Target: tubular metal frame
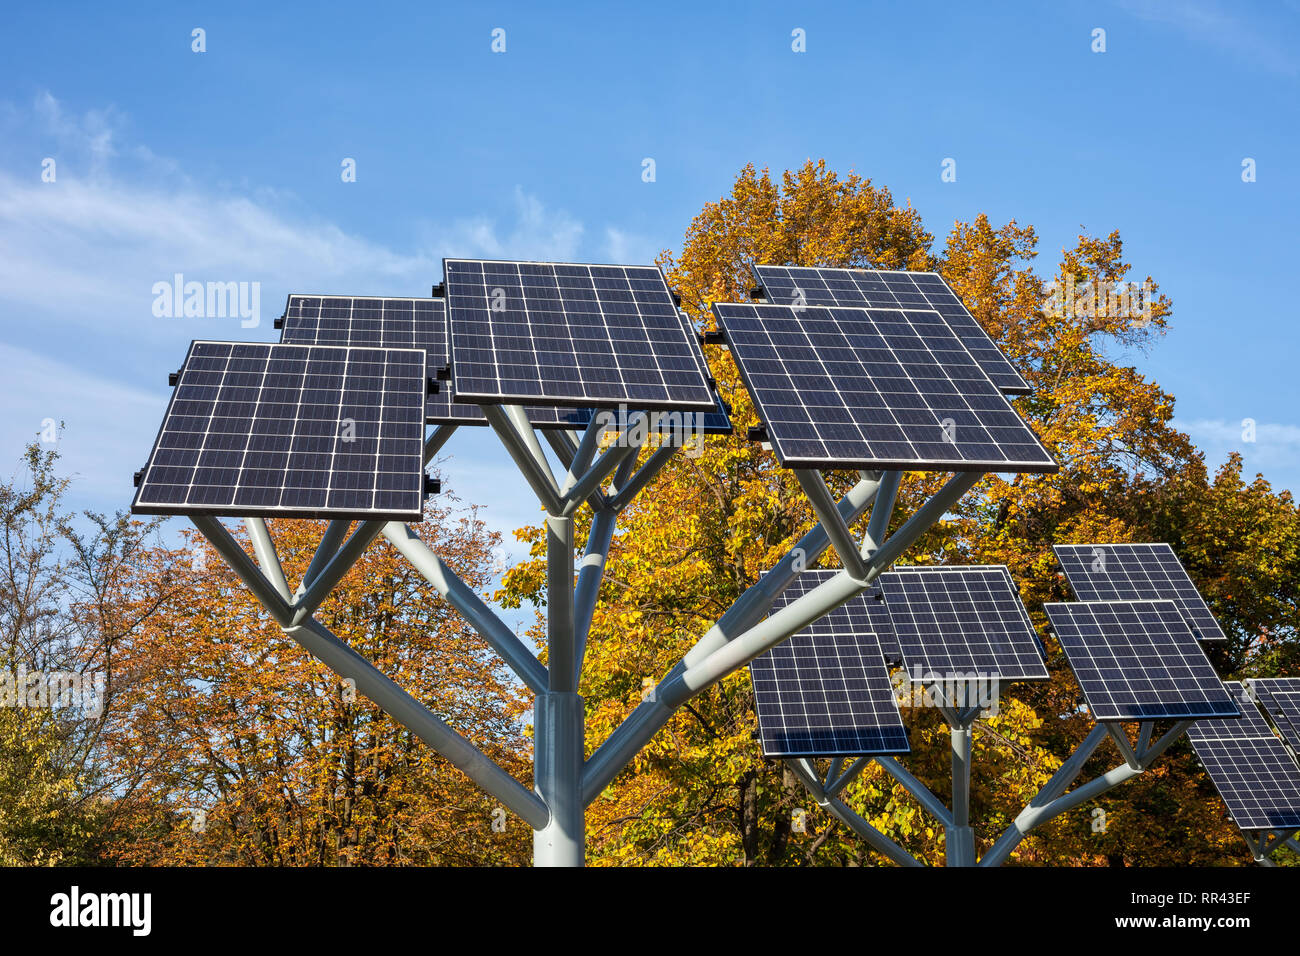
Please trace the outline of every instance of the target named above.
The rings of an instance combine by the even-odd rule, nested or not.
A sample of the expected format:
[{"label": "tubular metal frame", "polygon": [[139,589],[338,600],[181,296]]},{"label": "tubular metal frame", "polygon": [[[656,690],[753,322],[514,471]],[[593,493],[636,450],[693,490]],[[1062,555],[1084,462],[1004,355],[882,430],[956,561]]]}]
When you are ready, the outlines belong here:
[{"label": "tubular metal frame", "polygon": [[[399,522],[361,521],[347,538],[348,521],[331,521],[299,587],[291,592],[264,520],[246,519],[255,557],[250,557],[215,517],[195,516],[191,519],[288,636],[418,736],[534,829],[534,865],[582,865],[585,860],[585,809],[685,702],[866,588],[984,476],[977,472],[957,473],[890,536],[886,537],[901,474],[862,472],[860,481],[836,504],[819,472],[797,472],[819,521],[794,547],[718,619],[616,730],[585,760],[585,706],[578,687],[586,644],[618,516],[672,458],[678,447],[663,443],[637,468],[641,447],[630,440],[634,422],[629,421],[609,448],[599,450],[609,426],[595,415],[581,437],[542,433],[567,471],[558,481],[521,407],[482,406],[485,416],[546,511],[548,664],[544,666],[506,624],[409,527]],[[530,791],[313,617],[321,603],[380,533],[473,626],[534,695],[534,786]],[[904,851],[854,814],[834,796],[867,764],[860,760],[824,785],[805,763],[793,768],[819,801],[897,863],[915,862]],[[833,544],[844,567],[813,590],[769,616],[773,603],[791,582]],[[593,510],[590,533],[575,576],[574,514],[585,501]],[[457,429],[443,424],[427,435],[424,458],[429,463]],[[860,548],[846,532],[874,500],[875,506]]]},{"label": "tubular metal frame", "polygon": [[1273,852],[1283,846],[1300,854],[1300,830],[1289,830],[1241,830],[1242,834],[1257,864],[1264,867],[1275,867],[1276,865],[1272,859]]},{"label": "tubular metal frame", "polygon": [[[897,781],[945,830],[945,866],[1001,866],[1028,833],[1068,810],[1097,797],[1145,771],[1184,733],[1193,721],[1179,721],[1152,745],[1154,721],[1140,722],[1138,746],[1134,746],[1119,723],[1097,725],[981,858],[977,855],[974,832],[970,824],[970,788],[973,727],[982,710],[978,707],[962,707],[962,701],[945,697],[938,708],[949,725],[952,751],[952,805],[951,809],[892,756],[859,756],[845,774],[837,770],[844,758],[834,758],[824,781],[809,758],[784,761],[817,801],[883,855],[903,866],[925,865],[835,797],[872,760]],[[1098,746],[1109,736],[1116,745],[1125,762],[1106,773],[1066,793]],[[1254,841],[1246,835],[1256,859],[1260,861],[1261,846],[1266,846],[1265,855],[1288,841],[1289,831],[1266,843],[1264,834]],[[934,685],[929,693],[937,695],[941,685]]]}]

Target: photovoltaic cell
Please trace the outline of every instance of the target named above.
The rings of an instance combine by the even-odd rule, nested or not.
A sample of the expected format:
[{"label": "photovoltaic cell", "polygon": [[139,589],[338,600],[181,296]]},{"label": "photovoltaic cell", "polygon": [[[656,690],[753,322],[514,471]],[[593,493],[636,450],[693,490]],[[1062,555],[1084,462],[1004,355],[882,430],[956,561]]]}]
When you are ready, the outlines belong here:
[{"label": "photovoltaic cell", "polygon": [[1271,718],[1283,738],[1295,753],[1300,753],[1300,677],[1284,677],[1280,678],[1252,678],[1249,683],[1260,703]]},{"label": "photovoltaic cell", "polygon": [[[622,407],[615,409],[603,409],[604,414],[611,415],[616,427],[620,430],[628,426],[637,414],[648,411],[654,416],[652,427],[662,433],[690,435],[697,433],[708,434],[731,434],[733,430],[728,407],[719,394],[715,393],[715,411],[704,413],[693,411],[659,411]],[[593,417],[595,410],[559,408],[553,410],[573,429],[585,428]],[[694,339],[695,331],[687,325],[687,320],[678,312],[688,335]],[[702,354],[696,350],[702,374],[708,375]]]},{"label": "photovoltaic cell", "polygon": [[588,407],[616,407],[715,411],[717,402],[707,380],[698,341],[687,333],[662,273],[655,267],[444,259],[452,365],[458,400],[479,403],[534,403]]},{"label": "photovoltaic cell", "polygon": [[[733,428],[726,405],[719,396],[715,396],[717,402],[715,411],[709,413],[650,410],[650,428],[672,434],[683,433],[689,436],[697,431],[704,434],[732,434]],[[596,412],[588,409],[556,409],[574,429],[585,428]],[[618,429],[624,428],[640,413],[648,410],[622,409],[602,409]]]},{"label": "photovoltaic cell", "polygon": [[1173,600],[1050,603],[1043,605],[1096,721],[1237,717],[1239,712]]},{"label": "photovoltaic cell", "polygon": [[1243,830],[1288,830],[1300,828],[1300,769],[1259,713],[1255,703],[1238,682],[1226,682],[1225,687],[1243,711],[1241,720],[1209,720],[1196,722],[1188,729],[1188,736],[1198,757],[1225,803],[1236,825]]},{"label": "photovoltaic cell", "polygon": [[1040,441],[983,372],[959,339],[936,312],[920,310],[807,307],[718,303],[712,306],[779,461],[790,468],[850,468],[1022,472],[1055,472],[1058,468]]},{"label": "photovoltaic cell", "polygon": [[[293,344],[418,348],[426,351],[429,374],[433,375],[450,364],[447,340],[445,303],[439,298],[328,296],[294,294],[289,296],[283,320],[281,342]],[[437,392],[427,395],[426,423],[486,426],[487,420],[478,406],[453,401],[454,381],[442,380]],[[582,429],[590,418],[589,410],[529,406],[526,410],[530,423],[539,428]]]},{"label": "photovoltaic cell", "polygon": [[1168,599],[1176,603],[1193,632],[1200,640],[1225,640],[1225,636],[1191,579],[1168,544],[1164,543],[1057,545],[1053,548],[1072,589],[1081,601],[1140,600]]},{"label": "photovoltaic cell", "polygon": [[880,576],[886,609],[910,677],[926,679],[928,674],[944,680],[973,675],[1005,681],[1044,679],[1049,677],[1040,643],[1006,566],[963,566],[959,567],[898,567]]},{"label": "photovoltaic cell", "polygon": [[839,268],[811,268],[765,265],[754,265],[753,271],[768,300],[777,304],[931,309],[939,313],[960,339],[994,384],[1005,394],[1029,394],[1031,388],[938,273]]},{"label": "photovoltaic cell", "polygon": [[426,362],[423,350],[195,341],[191,346],[148,463],[143,472],[132,510],[141,514],[364,518],[421,521],[424,490],[423,445]]},{"label": "photovoltaic cell", "polygon": [[[816,756],[851,756],[904,753],[910,750],[892,684],[879,646],[871,631],[874,612],[861,596],[833,611],[750,663],[761,740],[765,755],[773,757]],[[774,611],[798,598],[836,572],[808,570],[778,599]]]},{"label": "photovoltaic cell", "polygon": [[[892,628],[889,614],[884,602],[884,595],[878,579],[859,594],[821,617],[815,625],[823,630],[851,637],[867,635],[875,637],[887,664],[896,665],[903,663],[903,657]],[[784,590],[773,606],[773,611],[778,610],[814,589],[837,572],[831,570],[811,569],[803,572]]]}]

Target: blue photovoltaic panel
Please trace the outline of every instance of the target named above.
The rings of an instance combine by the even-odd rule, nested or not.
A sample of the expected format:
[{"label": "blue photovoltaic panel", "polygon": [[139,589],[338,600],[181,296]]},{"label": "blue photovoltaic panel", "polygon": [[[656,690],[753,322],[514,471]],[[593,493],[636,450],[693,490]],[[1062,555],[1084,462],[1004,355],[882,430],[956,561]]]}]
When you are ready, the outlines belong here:
[{"label": "blue photovoltaic panel", "polygon": [[1073,591],[1082,601],[1141,600],[1167,599],[1176,602],[1195,635],[1202,640],[1224,640],[1225,636],[1191,579],[1167,543],[1126,544],[1056,545],[1054,550]]},{"label": "blue photovoltaic panel", "polygon": [[706,377],[699,342],[687,332],[662,273],[655,267],[444,259],[446,296],[450,322],[450,349],[457,400],[478,403],[533,403],[589,407],[618,407],[714,411],[717,401]]},{"label": "blue photovoltaic panel", "polygon": [[[903,663],[903,658],[893,631],[880,584],[878,579],[856,596],[830,611],[815,623],[820,630],[850,636],[871,636],[875,638],[887,663],[894,666]],[[817,587],[837,572],[830,570],[814,569],[801,572],[774,603],[773,611],[778,610]]]},{"label": "blue photovoltaic panel", "polygon": [[[853,756],[909,752],[909,747],[893,687],[880,647],[872,633],[875,601],[859,596],[828,614],[750,663],[760,735],[765,755],[772,757],[817,756]],[[808,570],[775,602],[774,611],[797,599],[836,572]]]},{"label": "blue photovoltaic panel", "polygon": [[[289,296],[282,324],[281,342],[293,344],[418,348],[426,350],[429,375],[434,375],[449,365],[444,300],[436,298],[330,296],[293,294]],[[454,384],[450,379],[438,382],[438,391],[427,396],[426,421],[431,424],[487,425],[486,419],[478,406],[453,401]],[[540,428],[582,429],[590,417],[590,411],[541,407],[526,407],[530,424]]]},{"label": "blue photovoltaic panel", "polygon": [[941,681],[970,675],[1006,681],[1049,678],[1040,643],[1006,566],[963,566],[959,567],[899,567],[879,576],[884,602],[910,678],[925,681],[931,674]]},{"label": "blue photovoltaic panel", "polygon": [[1239,712],[1173,600],[1047,603],[1045,610],[1080,685],[1095,720],[1143,720],[1236,717]]},{"label": "blue photovoltaic panel", "polygon": [[935,311],[808,307],[715,303],[713,309],[778,460],[788,468],[848,468],[1017,472],[1053,472],[1059,469],[1039,440],[991,382],[944,320]]},{"label": "blue photovoltaic panel", "polygon": [[1253,678],[1249,682],[1262,705],[1287,743],[1296,753],[1300,753],[1300,677],[1284,677],[1280,678]]},{"label": "blue photovoltaic panel", "polygon": [[930,309],[939,313],[960,339],[994,384],[1005,394],[1029,394],[1031,388],[938,273],[841,268],[811,268],[765,265],[754,265],[753,271],[768,300],[776,304]]},{"label": "blue photovoltaic panel", "polygon": [[[655,427],[662,433],[675,435],[679,433],[687,437],[698,432],[704,434],[731,434],[733,429],[728,406],[715,390],[715,411],[704,413],[689,411],[659,411],[650,413],[658,416]],[[592,418],[594,410],[584,409],[557,409],[558,414],[565,415],[574,427],[585,428]],[[637,413],[647,410],[622,408],[612,410],[604,409],[605,414],[612,415],[616,427],[622,430]],[[689,337],[695,338],[695,332],[688,324],[686,317],[678,312]],[[702,373],[708,376],[702,353],[696,351]]]},{"label": "blue photovoltaic panel", "polygon": [[1188,729],[1188,736],[1198,757],[1224,801],[1235,824],[1243,830],[1290,830],[1300,828],[1300,770],[1291,756],[1262,718],[1254,702],[1238,682],[1227,682],[1224,686],[1241,707],[1241,720],[1209,720],[1196,722]]},{"label": "blue photovoltaic panel", "polygon": [[426,356],[421,350],[196,341],[191,346],[131,509],[138,514],[165,514],[421,520],[424,491],[423,450]]}]

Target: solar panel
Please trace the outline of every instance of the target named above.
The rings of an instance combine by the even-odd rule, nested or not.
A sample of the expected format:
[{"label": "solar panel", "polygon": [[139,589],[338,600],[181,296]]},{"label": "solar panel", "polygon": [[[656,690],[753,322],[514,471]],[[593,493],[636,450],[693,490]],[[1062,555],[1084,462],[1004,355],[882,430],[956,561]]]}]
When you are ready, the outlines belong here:
[{"label": "solar panel", "polygon": [[426,356],[422,350],[195,341],[191,346],[148,463],[143,470],[132,511],[145,514],[360,518],[421,521],[424,489],[423,450]]},{"label": "solar panel", "polygon": [[1089,601],[1169,599],[1176,603],[1194,633],[1202,640],[1224,640],[1225,636],[1196,587],[1169,545],[1164,543],[1142,544],[1056,545],[1054,550],[1070,585],[1080,600]]},{"label": "solar panel", "polygon": [[958,567],[898,567],[879,577],[890,622],[911,678],[926,680],[930,674],[943,681],[972,675],[1006,681],[1049,678],[1040,643],[1006,566],[966,566]]},{"label": "solar panel", "polygon": [[779,461],[790,468],[847,468],[1023,472],[1055,472],[1058,467],[1036,436],[991,382],[943,319],[935,311],[718,303],[712,306]]},{"label": "solar panel", "polygon": [[1300,753],[1300,676],[1279,678],[1254,678],[1250,680],[1250,685],[1264,709],[1272,719],[1279,732],[1295,753]]},{"label": "solar panel", "polygon": [[1193,724],[1187,733],[1198,757],[1224,801],[1236,825],[1243,830],[1288,830],[1300,828],[1300,769],[1262,718],[1254,702],[1238,682],[1226,682],[1224,686],[1241,707],[1242,719],[1201,721]]},{"label": "solar panel", "polygon": [[444,263],[453,372],[457,386],[457,400],[479,403],[536,403],[585,407],[630,407],[714,411],[717,403],[707,379],[698,341],[687,332],[662,273],[655,267],[448,259]]},{"label": "solar panel", "polygon": [[[619,429],[625,428],[638,412],[649,412],[649,427],[665,433],[690,435],[698,431],[704,434],[730,434],[734,431],[727,407],[719,395],[717,399],[716,411],[707,413],[634,409],[605,409],[599,410],[610,416],[608,420]],[[585,428],[592,418],[595,411],[588,409],[558,409],[559,413],[568,413],[570,423],[576,428]]]},{"label": "solar panel", "polygon": [[[878,603],[858,596],[749,663],[764,754],[771,757],[820,756],[853,756],[905,753],[910,750],[894,690],[879,645],[871,632],[873,612],[868,605]],[[807,569],[777,601],[774,610],[786,605],[837,572]]]},{"label": "solar panel", "polygon": [[1096,721],[1178,719],[1238,716],[1238,711],[1173,600],[1051,603],[1043,605]]},{"label": "solar panel", "polygon": [[808,268],[754,264],[753,271],[768,300],[777,304],[931,309],[939,313],[960,339],[994,384],[1005,394],[1027,394],[1033,390],[938,273],[838,268]]},{"label": "solar panel", "polygon": [[[292,294],[288,298],[282,324],[281,342],[295,344],[418,348],[426,350],[430,375],[449,366],[444,300],[436,298],[329,296]],[[454,384],[451,380],[440,381],[438,391],[427,396],[426,423],[486,426],[486,419],[478,405],[453,402]],[[590,418],[590,411],[544,407],[527,407],[526,412],[531,425],[540,428],[583,429]]]},{"label": "solar panel", "polygon": [[[899,665],[904,661],[892,627],[878,579],[857,595],[829,612],[817,621],[817,626],[822,630],[851,637],[871,636],[875,638],[888,665]],[[774,604],[773,610],[778,610],[814,589],[837,572],[823,569],[810,569],[802,572],[782,593]]]}]

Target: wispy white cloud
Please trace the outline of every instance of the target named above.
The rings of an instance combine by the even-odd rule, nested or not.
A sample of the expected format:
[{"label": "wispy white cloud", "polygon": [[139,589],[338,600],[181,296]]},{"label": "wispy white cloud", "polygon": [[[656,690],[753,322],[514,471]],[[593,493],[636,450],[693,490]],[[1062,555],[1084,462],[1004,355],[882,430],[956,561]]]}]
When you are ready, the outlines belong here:
[{"label": "wispy white cloud", "polygon": [[[190,281],[260,281],[265,320],[275,291],[320,291],[424,295],[440,273],[443,255],[580,260],[586,235],[582,221],[516,186],[510,212],[422,224],[419,241],[404,250],[348,231],[331,222],[300,213],[296,199],[251,186],[237,192],[196,184],[171,161],[130,140],[128,117],[112,107],[74,115],[48,93],[23,108],[0,102],[0,131],[38,132],[59,147],[57,181],[41,183],[38,170],[0,169],[0,369],[0,408],[0,473],[7,474],[47,417],[68,423],[59,444],[65,467],[80,476],[74,487],[78,507],[125,508],[132,495],[130,475],[145,462],[168,398],[164,375],[175,368],[189,339],[197,337],[275,337],[269,327],[244,334],[233,319],[224,327],[153,317],[153,284],[181,272]],[[448,484],[485,508],[484,519],[502,534],[511,559],[523,553],[510,531],[537,520],[528,489],[509,467],[487,429],[469,429],[452,442]],[[93,327],[95,342],[121,341],[138,368],[157,368],[157,379],[138,385],[113,380],[119,356],[69,347]],[[599,234],[636,262],[650,244],[612,228]]]},{"label": "wispy white cloud", "polygon": [[662,249],[649,238],[610,226],[605,229],[605,258],[612,263],[652,263]]},{"label": "wispy white cloud", "polygon": [[[0,171],[0,304],[36,307],[59,322],[136,325],[157,324],[151,313],[152,285],[179,272],[196,281],[259,281],[265,289],[372,293],[421,294],[439,274],[443,255],[568,259],[578,258],[584,227],[576,218],[515,187],[512,218],[473,217],[425,225],[419,247],[403,251],[348,232],[333,223],[286,213],[275,193],[225,194],[201,189],[147,149],[123,143],[124,117],[113,108],[70,116],[50,94],[41,95],[26,116],[83,161],[70,170],[61,160],[55,182]],[[127,175],[114,175],[120,165]]]},{"label": "wispy white cloud", "polygon": [[194,191],[167,191],[122,184],[60,178],[56,183],[22,182],[0,172],[0,299],[53,311],[72,322],[105,323],[105,308],[128,319],[151,323],[152,284],[181,271],[198,280],[258,281],[266,285],[332,291],[372,288],[376,278],[388,286],[399,280],[422,288],[437,271],[437,260],[432,252],[403,254],[347,233],[330,223],[296,223],[244,197],[213,197]]},{"label": "wispy white cloud", "polygon": [[1239,58],[1248,64],[1279,75],[1294,77],[1300,74],[1300,60],[1271,25],[1271,9],[1257,5],[1246,7],[1239,5],[1229,6],[1216,0],[1120,0],[1121,8],[1143,20],[1170,25],[1194,41],[1218,48]]},{"label": "wispy white cloud", "polygon": [[454,255],[499,258],[554,260],[571,260],[578,256],[584,229],[583,224],[564,211],[548,209],[538,198],[527,193],[519,185],[514,188],[514,218],[512,223],[504,224],[492,217],[480,216],[454,222],[448,226],[435,226],[432,231],[441,236],[446,248],[453,250]]}]

